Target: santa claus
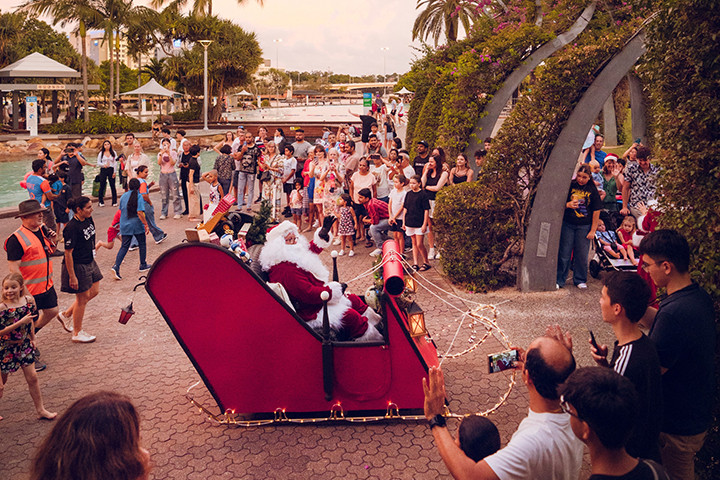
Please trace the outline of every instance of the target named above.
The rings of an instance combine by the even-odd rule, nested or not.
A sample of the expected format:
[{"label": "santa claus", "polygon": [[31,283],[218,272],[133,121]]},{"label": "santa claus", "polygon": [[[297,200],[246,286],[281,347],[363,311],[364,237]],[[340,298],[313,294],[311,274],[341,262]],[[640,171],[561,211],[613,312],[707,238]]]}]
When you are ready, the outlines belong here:
[{"label": "santa claus", "polygon": [[382,341],[383,337],[375,327],[382,318],[370,308],[357,295],[345,295],[341,284],[337,282],[328,282],[330,273],[319,257],[319,253],[331,243],[330,228],[335,221],[335,217],[326,217],[323,226],[316,231],[312,243],[299,234],[298,226],[286,220],[268,232],[266,243],[261,252],[259,259],[262,269],[268,273],[270,282],[276,282],[283,285],[294,305],[298,314],[313,330],[322,328],[323,309],[322,292],[327,292],[331,295],[328,304],[328,315],[331,328],[337,332],[339,340],[352,339],[359,341]]}]

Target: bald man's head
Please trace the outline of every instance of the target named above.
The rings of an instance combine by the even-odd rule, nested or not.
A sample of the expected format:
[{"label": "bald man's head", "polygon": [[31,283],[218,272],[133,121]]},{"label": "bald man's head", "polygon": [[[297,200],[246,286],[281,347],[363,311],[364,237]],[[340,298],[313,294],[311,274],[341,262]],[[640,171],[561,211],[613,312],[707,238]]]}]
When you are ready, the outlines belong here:
[{"label": "bald man's head", "polygon": [[576,368],[575,360],[572,354],[566,347],[556,340],[549,337],[540,337],[531,343],[526,354],[525,368],[534,387],[543,398],[556,401],[559,397],[557,391],[558,386],[563,383]]}]

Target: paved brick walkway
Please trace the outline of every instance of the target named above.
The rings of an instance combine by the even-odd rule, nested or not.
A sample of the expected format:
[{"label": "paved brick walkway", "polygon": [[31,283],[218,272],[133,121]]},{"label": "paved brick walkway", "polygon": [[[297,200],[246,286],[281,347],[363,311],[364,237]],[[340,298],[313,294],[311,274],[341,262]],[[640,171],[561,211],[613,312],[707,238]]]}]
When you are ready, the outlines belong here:
[{"label": "paved brick walkway", "polygon": [[[200,379],[147,294],[140,288],[135,297],[136,314],[127,325],[118,324],[119,309],[130,301],[137,278],[138,252],[129,252],[122,269],[124,280],[116,281],[109,270],[117,250],[101,250],[97,259],[105,278],[101,283],[101,294],[88,305],[83,327],[99,339],[90,345],[73,344],[57,322],[49,324],[37,337],[47,369],[39,374],[46,408],[61,413],[76,399],[96,390],[114,390],[130,396],[140,411],[142,442],[151,453],[154,479],[287,478],[414,478],[450,478],[424,422],[355,424],[291,425],[268,426],[249,429],[214,425],[188,403],[184,391]],[[499,304],[500,323],[515,344],[524,346],[543,333],[546,324],[559,322],[577,337],[576,356],[580,364],[590,364],[585,341],[589,325],[601,342],[609,343],[612,333],[599,319],[599,283],[591,281],[588,292],[571,288],[551,293],[522,295],[511,288],[484,295],[455,292],[474,301]],[[0,479],[25,479],[36,448],[52,426],[51,422],[37,421],[22,374],[11,375],[0,403],[0,414],[6,418],[0,422]],[[457,413],[477,412],[492,406],[507,388],[509,373],[486,374],[486,355],[504,348],[492,337],[473,354],[444,362],[451,409]],[[417,296],[440,352],[446,351],[458,324],[456,310],[422,290]],[[490,417],[498,426],[505,444],[528,409],[527,391],[519,378],[506,403]],[[166,249],[180,242],[189,221],[168,219],[158,223],[170,236],[162,245],[149,245],[149,261],[153,261]],[[355,258],[339,258],[341,280],[352,278],[371,267],[368,248],[358,246]],[[114,209],[95,207],[94,217],[99,237],[104,237]],[[19,220],[0,219],[0,239],[6,238],[19,224]],[[195,388],[197,400],[217,410],[203,384]],[[433,268],[427,278],[448,291],[454,288]],[[469,347],[469,329],[463,328],[452,351]],[[193,294],[191,279],[179,279],[177,287]],[[69,294],[59,293],[61,307],[67,307],[73,299]],[[371,282],[356,282],[349,287],[356,292],[363,291]],[[55,280],[59,282],[60,259],[55,259]],[[153,194],[157,204],[160,196]]]}]

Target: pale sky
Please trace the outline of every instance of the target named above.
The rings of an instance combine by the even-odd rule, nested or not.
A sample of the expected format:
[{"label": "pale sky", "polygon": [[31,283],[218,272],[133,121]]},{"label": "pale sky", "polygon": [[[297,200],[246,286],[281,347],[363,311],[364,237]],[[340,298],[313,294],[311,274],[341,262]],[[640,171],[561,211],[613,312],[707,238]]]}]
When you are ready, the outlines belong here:
[{"label": "pale sky", "polygon": [[[387,73],[408,71],[416,52],[411,46],[411,29],[417,14],[415,0],[265,0],[263,8],[253,0],[246,0],[245,5],[238,5],[236,0],[213,0],[213,13],[233,21],[245,29],[256,33],[265,58],[271,59],[274,67],[276,63],[276,46],[278,45],[279,65],[281,69],[307,71],[318,70],[355,75],[372,74],[383,74],[383,56],[385,52]],[[0,9],[5,12],[10,11],[24,0],[0,0]],[[135,0],[135,4],[149,4],[149,0]],[[279,38],[284,41],[277,44],[272,41]],[[390,47],[386,52],[381,51],[381,47]]]}]

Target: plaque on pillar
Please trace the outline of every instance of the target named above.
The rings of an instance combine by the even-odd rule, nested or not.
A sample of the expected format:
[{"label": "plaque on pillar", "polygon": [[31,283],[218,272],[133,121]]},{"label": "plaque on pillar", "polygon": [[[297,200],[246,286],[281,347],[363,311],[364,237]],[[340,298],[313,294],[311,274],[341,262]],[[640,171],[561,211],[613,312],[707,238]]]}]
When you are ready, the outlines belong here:
[{"label": "plaque on pillar", "polygon": [[26,104],[26,110],[27,128],[30,132],[30,136],[34,137],[38,135],[38,111],[37,96],[29,96],[25,98]]}]

